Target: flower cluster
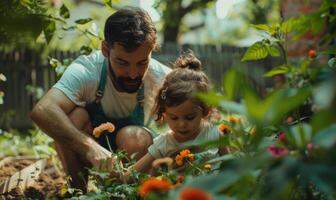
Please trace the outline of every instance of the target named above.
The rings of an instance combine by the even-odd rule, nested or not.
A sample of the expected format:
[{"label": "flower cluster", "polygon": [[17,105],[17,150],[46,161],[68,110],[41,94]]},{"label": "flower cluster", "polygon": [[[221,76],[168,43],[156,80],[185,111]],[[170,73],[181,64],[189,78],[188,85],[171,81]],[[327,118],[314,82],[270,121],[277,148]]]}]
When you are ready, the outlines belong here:
[{"label": "flower cluster", "polygon": [[234,116],[229,116],[228,119],[229,122],[233,124],[241,124],[242,122],[243,121],[239,118]]},{"label": "flower cluster", "polygon": [[225,134],[226,134],[232,131],[231,127],[225,124],[221,123],[218,127],[219,132],[224,135]]},{"label": "flower cluster", "polygon": [[184,150],[183,150],[177,155],[175,159],[177,166],[182,166],[184,161],[184,160],[188,159],[189,161],[193,161],[194,159],[194,154],[191,153],[190,150],[186,149]]},{"label": "flower cluster", "polygon": [[107,123],[104,123],[95,128],[94,127],[93,134],[96,138],[99,138],[101,134],[105,131],[107,131],[111,133],[115,130],[115,126],[111,123],[109,122],[105,122]]}]

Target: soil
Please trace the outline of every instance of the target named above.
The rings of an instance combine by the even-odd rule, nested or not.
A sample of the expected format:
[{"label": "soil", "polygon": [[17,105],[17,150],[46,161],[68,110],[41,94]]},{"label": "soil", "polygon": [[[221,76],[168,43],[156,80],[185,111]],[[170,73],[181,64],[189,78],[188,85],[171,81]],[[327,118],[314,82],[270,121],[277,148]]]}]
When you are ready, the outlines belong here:
[{"label": "soil", "polygon": [[[57,171],[51,161],[47,161],[47,165],[38,178],[35,184],[29,187],[24,191],[19,187],[12,189],[11,191],[0,196],[0,198],[9,199],[19,199],[23,197],[26,199],[44,199],[54,197],[60,197],[60,192],[62,188],[66,186],[65,175],[62,173]],[[13,174],[34,163],[36,161],[27,159],[25,160],[19,160],[7,163],[0,167],[0,182],[7,178],[11,177]]]}]

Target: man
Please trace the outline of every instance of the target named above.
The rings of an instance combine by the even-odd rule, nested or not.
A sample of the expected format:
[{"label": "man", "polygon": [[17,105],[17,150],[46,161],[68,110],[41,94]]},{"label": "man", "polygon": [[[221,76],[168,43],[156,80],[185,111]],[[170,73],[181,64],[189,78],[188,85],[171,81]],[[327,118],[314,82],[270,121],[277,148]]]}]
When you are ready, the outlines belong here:
[{"label": "man", "polygon": [[[141,132],[122,131],[119,135],[117,130],[130,125],[144,126],[150,119],[150,111],[153,105],[155,94],[164,76],[168,73],[170,69],[151,58],[151,53],[157,46],[156,29],[148,14],[140,8],[129,7],[117,11],[108,18],[105,24],[104,35],[105,39],[102,43],[101,51],[97,51],[88,56],[80,56],[69,66],[61,78],[36,105],[31,114],[32,120],[47,134],[55,140],[56,149],[66,172],[71,176],[73,187],[85,190],[86,186],[85,176],[87,167],[93,166],[98,167],[111,156],[110,147],[114,150],[118,148],[125,150],[128,154],[137,153],[137,159],[147,152],[147,148],[152,142],[152,138],[145,127]],[[103,135],[96,141],[91,135],[93,128],[108,121],[116,125],[116,132],[107,135],[109,140]]]}]

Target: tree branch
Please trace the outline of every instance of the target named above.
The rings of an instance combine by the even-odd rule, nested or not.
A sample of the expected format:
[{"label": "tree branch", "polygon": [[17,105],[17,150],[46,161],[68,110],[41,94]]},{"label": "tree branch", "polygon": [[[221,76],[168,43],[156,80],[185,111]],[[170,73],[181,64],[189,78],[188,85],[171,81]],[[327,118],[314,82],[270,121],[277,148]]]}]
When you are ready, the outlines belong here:
[{"label": "tree branch", "polygon": [[193,1],[186,7],[182,8],[180,14],[181,14],[181,18],[182,17],[193,10],[197,9],[201,7],[204,7],[207,3],[215,1],[216,0],[199,0],[201,1],[193,2]]}]

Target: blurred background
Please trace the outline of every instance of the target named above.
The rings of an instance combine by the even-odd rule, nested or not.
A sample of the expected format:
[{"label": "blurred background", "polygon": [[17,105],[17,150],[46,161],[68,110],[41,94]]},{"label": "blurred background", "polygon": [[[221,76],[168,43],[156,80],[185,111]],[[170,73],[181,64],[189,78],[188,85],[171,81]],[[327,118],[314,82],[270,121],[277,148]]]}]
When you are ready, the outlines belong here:
[{"label": "blurred background", "polygon": [[[241,69],[249,75],[251,84],[261,95],[270,86],[274,84],[274,79],[261,78],[264,72],[279,64],[277,59],[270,57],[264,60],[258,61],[241,62],[242,57],[248,46],[263,38],[263,32],[255,30],[250,24],[268,24],[311,12],[320,6],[321,0],[303,1],[297,0],[170,0],[64,0],[1,0],[0,5],[0,18],[1,22],[0,35],[0,131],[12,128],[24,130],[33,126],[28,114],[36,102],[57,80],[74,58],[81,54],[88,54],[94,49],[100,49],[100,45],[103,38],[103,28],[105,20],[108,16],[123,6],[136,6],[145,9],[151,16],[157,27],[161,49],[153,54],[154,58],[168,65],[177,58],[181,52],[190,49],[199,57],[214,85],[220,88],[223,76],[229,68],[234,67]],[[296,58],[304,55],[318,37],[307,34],[301,40],[305,45],[288,46],[288,54]]]}]

